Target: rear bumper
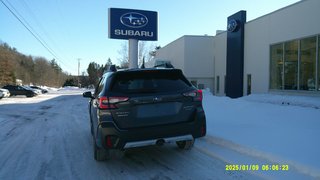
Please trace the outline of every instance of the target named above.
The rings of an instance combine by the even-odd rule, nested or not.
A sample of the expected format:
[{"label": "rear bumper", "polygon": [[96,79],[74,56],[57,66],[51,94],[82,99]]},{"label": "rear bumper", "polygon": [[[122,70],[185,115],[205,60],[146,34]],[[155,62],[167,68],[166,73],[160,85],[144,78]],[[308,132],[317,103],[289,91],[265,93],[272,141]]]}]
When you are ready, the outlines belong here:
[{"label": "rear bumper", "polygon": [[184,135],[182,136],[170,137],[158,139],[144,140],[140,141],[128,142],[125,144],[124,149],[136,147],[140,147],[144,146],[160,144],[173,142],[180,141],[189,140],[193,140],[193,136],[191,135]]},{"label": "rear bumper", "polygon": [[198,138],[206,135],[206,124],[205,115],[201,113],[201,115],[199,115],[193,121],[173,124],[157,126],[153,126],[140,128],[135,128],[124,130],[118,128],[115,123],[111,122],[103,122],[99,125],[97,133],[98,133],[99,140],[97,145],[100,145],[101,147],[115,149],[125,149],[134,147],[138,147],[152,145],[156,144],[160,142],[160,144],[165,143],[186,140],[191,140],[194,138]]}]

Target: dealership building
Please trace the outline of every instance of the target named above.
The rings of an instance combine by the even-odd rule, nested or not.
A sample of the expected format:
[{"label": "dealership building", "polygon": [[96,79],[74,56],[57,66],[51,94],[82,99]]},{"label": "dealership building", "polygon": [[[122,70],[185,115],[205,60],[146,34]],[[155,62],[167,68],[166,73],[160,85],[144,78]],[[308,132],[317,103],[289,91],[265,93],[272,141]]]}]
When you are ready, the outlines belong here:
[{"label": "dealership building", "polygon": [[208,88],[216,95],[222,96],[226,95],[233,98],[239,97],[253,93],[267,93],[271,92],[282,93],[295,93],[320,95],[320,25],[319,21],[320,13],[320,0],[303,0],[250,21],[246,23],[246,11],[241,11],[229,16],[227,22],[228,24],[227,31],[217,31],[216,36],[184,36],[174,41],[157,51],[155,58],[155,62],[169,62],[177,68],[182,69],[187,78],[196,86],[201,89]]}]

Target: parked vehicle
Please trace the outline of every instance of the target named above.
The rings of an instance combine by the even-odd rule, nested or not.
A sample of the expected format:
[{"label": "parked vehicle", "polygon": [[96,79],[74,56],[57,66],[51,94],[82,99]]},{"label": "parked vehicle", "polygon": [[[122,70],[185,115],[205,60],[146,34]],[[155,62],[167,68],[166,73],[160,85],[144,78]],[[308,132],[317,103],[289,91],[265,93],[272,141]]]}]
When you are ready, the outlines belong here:
[{"label": "parked vehicle", "polygon": [[26,89],[33,91],[38,95],[42,94],[41,90],[30,88],[32,87],[26,86],[21,86],[24,87]]},{"label": "parked vehicle", "polygon": [[10,93],[9,90],[1,88],[0,87],[0,92],[2,92],[4,96],[4,98],[10,97]]},{"label": "parked vehicle", "polygon": [[110,156],[109,151],[112,149],[118,149],[122,150],[135,147],[154,145],[161,145],[168,142],[176,142],[177,146],[182,149],[190,149],[193,145],[195,139],[206,135],[206,120],[204,111],[202,105],[202,91],[197,89],[186,79],[181,70],[175,69],[163,69],[151,68],[149,69],[133,69],[121,71],[110,71],[104,74],[96,88],[94,94],[90,91],[83,93],[83,97],[90,98],[89,108],[91,131],[93,138],[94,154],[94,158],[99,161],[108,159]]},{"label": "parked vehicle", "polygon": [[37,95],[37,93],[32,90],[26,88],[22,86],[16,85],[7,85],[2,88],[7,89],[8,89],[10,93],[11,96],[20,95],[25,95],[27,97],[32,97]]},{"label": "parked vehicle", "polygon": [[4,96],[5,95],[1,92],[3,91],[0,91],[0,98],[1,100]]},{"label": "parked vehicle", "polygon": [[40,90],[42,94],[48,93],[48,90],[45,89],[38,86],[29,86],[30,88]]}]

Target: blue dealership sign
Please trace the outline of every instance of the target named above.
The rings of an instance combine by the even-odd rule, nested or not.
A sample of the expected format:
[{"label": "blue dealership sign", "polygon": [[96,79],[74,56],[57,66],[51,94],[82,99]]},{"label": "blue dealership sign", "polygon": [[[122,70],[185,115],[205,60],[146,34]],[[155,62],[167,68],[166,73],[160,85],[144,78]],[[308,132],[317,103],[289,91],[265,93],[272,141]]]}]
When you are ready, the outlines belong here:
[{"label": "blue dealership sign", "polygon": [[158,37],[157,31],[158,29],[157,12],[153,11],[149,11],[129,9],[109,8],[108,19],[109,17],[109,38],[116,39],[133,39],[149,41],[156,41]]}]

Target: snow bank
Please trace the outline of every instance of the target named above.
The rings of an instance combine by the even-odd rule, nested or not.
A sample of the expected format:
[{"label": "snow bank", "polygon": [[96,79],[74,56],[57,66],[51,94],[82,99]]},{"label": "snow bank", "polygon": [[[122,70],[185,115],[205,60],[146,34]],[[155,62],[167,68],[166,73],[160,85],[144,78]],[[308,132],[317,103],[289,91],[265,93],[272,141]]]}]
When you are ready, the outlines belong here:
[{"label": "snow bank", "polygon": [[281,163],[286,162],[291,166],[314,176],[320,176],[320,156],[318,155],[320,151],[320,142],[317,137],[320,137],[320,114],[318,97],[288,96],[268,94],[258,95],[253,95],[237,99],[233,99],[226,97],[219,97],[204,93],[204,97],[203,104],[207,119],[207,127],[208,135],[229,141],[235,144],[243,146],[242,151],[246,150],[247,154],[254,152],[270,160]]},{"label": "snow bank", "polygon": [[80,95],[85,91],[89,91],[88,89],[78,88],[68,88],[70,87],[64,88],[59,88],[59,89],[47,87],[47,88],[49,92],[45,94],[41,94],[30,98],[28,98],[25,96],[24,95],[12,96],[8,98],[4,98],[0,100],[0,105],[3,104],[18,104],[16,103],[25,104],[29,104],[38,103],[44,101],[49,100],[56,97],[63,95]]},{"label": "snow bank", "polygon": [[253,95],[246,96],[240,99],[243,99],[249,101],[257,102],[268,103],[284,105],[290,105],[304,107],[311,107],[316,109],[320,109],[320,97],[314,96],[315,97],[307,96],[301,96],[287,95],[267,94],[251,94]]}]

